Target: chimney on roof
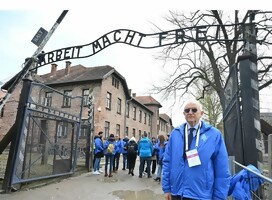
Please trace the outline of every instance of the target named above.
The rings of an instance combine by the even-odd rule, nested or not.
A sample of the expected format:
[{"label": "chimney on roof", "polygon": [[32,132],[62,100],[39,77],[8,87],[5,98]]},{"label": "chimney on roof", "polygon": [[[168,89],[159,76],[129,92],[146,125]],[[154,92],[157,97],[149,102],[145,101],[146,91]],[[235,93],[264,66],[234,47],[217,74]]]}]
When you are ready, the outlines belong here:
[{"label": "chimney on roof", "polygon": [[132,93],[132,97],[136,97],[136,93]]},{"label": "chimney on roof", "polygon": [[71,66],[71,62],[70,61],[66,61],[65,75],[69,75]]},{"label": "chimney on roof", "polygon": [[54,63],[52,63],[51,66],[51,75],[55,75],[57,70],[57,67],[58,65]]}]

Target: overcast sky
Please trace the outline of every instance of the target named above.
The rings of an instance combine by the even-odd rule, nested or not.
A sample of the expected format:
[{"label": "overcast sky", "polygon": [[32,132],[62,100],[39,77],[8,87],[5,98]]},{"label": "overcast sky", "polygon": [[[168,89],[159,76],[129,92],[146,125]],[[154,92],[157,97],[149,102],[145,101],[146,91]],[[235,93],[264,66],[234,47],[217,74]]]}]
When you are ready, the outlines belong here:
[{"label": "overcast sky", "polygon": [[[155,3],[141,3],[130,4],[124,1],[126,5],[117,2],[106,4],[99,3],[94,4],[90,3],[88,7],[84,6],[75,9],[71,8],[46,45],[44,49],[45,52],[67,47],[87,44],[96,40],[103,35],[113,30],[120,29],[129,29],[148,34],[158,32],[153,23],[166,30],[175,29],[169,26],[163,18],[169,13],[169,10],[175,9],[177,4]],[[0,81],[4,82],[20,71],[25,58],[32,56],[37,47],[30,41],[41,26],[48,31],[49,31],[64,9],[53,9],[26,10],[21,7],[18,9],[0,10],[0,42],[1,46],[0,51],[1,68]],[[160,48],[150,49],[142,49],[123,44],[115,44],[88,58],[70,60],[73,65],[81,64],[87,67],[109,65],[113,67],[124,76],[130,89],[137,95],[149,95],[149,90],[152,86],[152,84],[161,81],[164,74],[161,62],[157,61],[154,57],[161,50]],[[162,102],[159,95],[151,95],[163,105],[161,112],[166,113],[172,118],[176,125],[181,124],[180,112],[177,113],[175,118],[168,102]],[[51,64],[40,68],[38,73],[41,74],[49,72]],[[64,68],[66,62],[61,60],[58,64],[58,69]]]},{"label": "overcast sky", "polygon": [[[0,77],[0,81],[6,81],[20,71],[22,65],[26,57],[31,57],[37,48],[31,41],[31,40],[41,26],[48,32],[64,9],[68,9],[69,11],[43,50],[46,52],[66,47],[88,44],[96,40],[103,35],[115,29],[129,29],[148,34],[158,32],[154,24],[166,31],[171,30],[176,28],[167,23],[164,17],[169,15],[169,10],[193,10],[195,5],[180,0],[160,1],[147,0],[143,1],[97,1],[100,3],[94,3],[94,1],[85,1],[89,3],[87,4],[82,1],[78,0],[76,4],[68,1],[38,1],[23,1],[25,2],[11,0],[5,3],[0,13],[0,58],[1,64]],[[74,60],[70,60],[73,65],[81,64],[87,67],[109,65],[113,67],[124,76],[130,89],[138,95],[148,95],[153,83],[159,83],[166,75],[162,66],[163,63],[154,58],[162,48],[148,49],[143,49],[130,46],[123,44],[115,44],[88,58]],[[183,122],[181,104],[170,107],[171,102],[163,102],[158,95],[153,95],[164,107],[160,110],[173,118],[174,127]],[[205,1],[204,5],[202,1],[194,1],[203,10],[217,1]],[[40,68],[38,73],[41,74],[49,72],[50,67],[50,66]],[[64,68],[66,62],[61,60],[58,64],[58,69]]]}]

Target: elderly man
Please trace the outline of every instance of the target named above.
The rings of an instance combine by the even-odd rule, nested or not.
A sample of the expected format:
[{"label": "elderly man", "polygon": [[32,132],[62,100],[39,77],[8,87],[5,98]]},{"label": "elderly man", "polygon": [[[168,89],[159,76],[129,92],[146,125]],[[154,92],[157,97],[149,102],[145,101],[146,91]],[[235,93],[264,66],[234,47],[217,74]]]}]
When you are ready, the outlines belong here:
[{"label": "elderly man", "polygon": [[190,100],[185,105],[183,114],[185,115],[186,122],[173,130],[171,133],[165,152],[163,162],[163,171],[162,188],[165,194],[165,199],[168,200],[200,200],[198,199],[213,200],[226,199],[229,187],[230,179],[228,156],[223,138],[221,133],[219,130],[200,119],[204,113],[202,106],[197,100]]}]

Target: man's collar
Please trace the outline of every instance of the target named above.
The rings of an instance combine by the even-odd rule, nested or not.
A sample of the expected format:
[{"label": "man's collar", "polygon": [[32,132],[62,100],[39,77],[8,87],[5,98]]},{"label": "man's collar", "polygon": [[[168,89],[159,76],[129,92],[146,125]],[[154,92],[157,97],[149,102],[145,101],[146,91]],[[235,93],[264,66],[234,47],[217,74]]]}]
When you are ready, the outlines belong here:
[{"label": "man's collar", "polygon": [[195,128],[197,130],[200,123],[200,121],[193,127],[191,127],[189,123],[187,121],[186,125],[187,124],[186,128],[187,126],[187,130],[189,130],[191,128]]}]

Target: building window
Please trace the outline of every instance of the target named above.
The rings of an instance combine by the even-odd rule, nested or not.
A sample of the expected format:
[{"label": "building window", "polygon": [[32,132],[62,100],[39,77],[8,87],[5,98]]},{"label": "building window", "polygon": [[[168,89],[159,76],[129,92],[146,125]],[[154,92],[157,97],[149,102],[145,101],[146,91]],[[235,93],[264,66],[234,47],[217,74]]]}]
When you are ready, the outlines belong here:
[{"label": "building window", "polygon": [[117,124],[116,127],[116,136],[117,134],[120,138],[120,124]]},{"label": "building window", "polygon": [[161,121],[159,122],[160,126],[160,130],[163,131],[163,122]]},{"label": "building window", "polygon": [[134,105],[133,110],[133,120],[136,120],[136,107]]},{"label": "building window", "polygon": [[150,127],[151,123],[151,115],[149,113],[148,118],[148,124]]},{"label": "building window", "polygon": [[128,136],[129,134],[129,129],[130,128],[126,127],[125,132],[125,136]]},{"label": "building window", "polygon": [[82,139],[87,138],[88,128],[88,126],[86,125],[82,125],[81,128],[79,135],[79,139]]},{"label": "building window", "polygon": [[106,101],[106,109],[111,110],[111,93],[107,92]]},{"label": "building window", "polygon": [[82,120],[80,133],[79,134],[79,139],[86,139],[88,135],[88,131],[89,131],[91,125],[89,124],[88,120]]},{"label": "building window", "polygon": [[120,98],[118,98],[117,103],[117,113],[120,114],[121,114],[121,102],[122,102]]},{"label": "building window", "polygon": [[63,107],[71,107],[71,97],[70,97],[72,93],[72,91],[70,90],[65,90],[64,93],[65,96],[63,96]]},{"label": "building window", "polygon": [[147,120],[147,115],[148,114],[144,113],[144,124],[146,124]]},{"label": "building window", "polygon": [[115,88],[119,89],[119,80],[113,76],[112,77],[112,86],[117,87]]},{"label": "building window", "polygon": [[139,121],[141,124],[142,120],[142,111],[140,109],[139,114]]},{"label": "building window", "polygon": [[58,124],[57,133],[57,137],[60,138],[67,138],[68,130],[68,123],[66,122],[61,122]]},{"label": "building window", "polygon": [[139,139],[139,141],[142,137],[142,133],[140,129],[139,131],[139,135],[138,133]]},{"label": "building window", "polygon": [[133,137],[135,137],[136,129],[134,127],[132,133]]},{"label": "building window", "polygon": [[163,131],[167,130],[166,129],[166,125],[164,121],[163,123]]},{"label": "building window", "polygon": [[129,111],[130,105],[128,101],[126,104],[126,117],[129,118]]},{"label": "building window", "polygon": [[110,126],[110,122],[106,121],[105,120],[105,125],[104,130],[105,128],[104,133],[105,131],[105,137],[107,138],[109,136]]},{"label": "building window", "polygon": [[83,102],[83,106],[88,106],[89,94],[89,89],[84,89],[82,90]]},{"label": "building window", "polygon": [[50,107],[52,104],[52,92],[46,92],[45,95],[45,100],[44,105],[48,107]]}]

